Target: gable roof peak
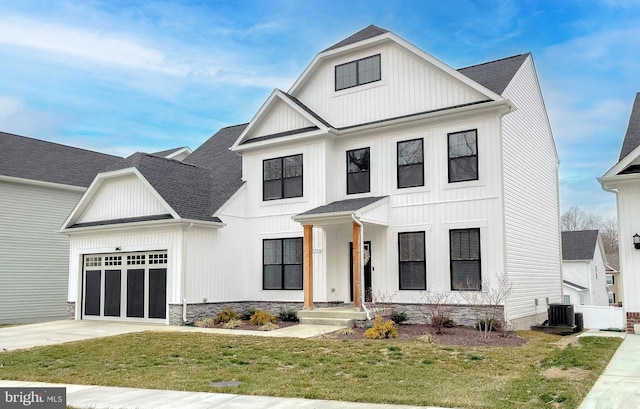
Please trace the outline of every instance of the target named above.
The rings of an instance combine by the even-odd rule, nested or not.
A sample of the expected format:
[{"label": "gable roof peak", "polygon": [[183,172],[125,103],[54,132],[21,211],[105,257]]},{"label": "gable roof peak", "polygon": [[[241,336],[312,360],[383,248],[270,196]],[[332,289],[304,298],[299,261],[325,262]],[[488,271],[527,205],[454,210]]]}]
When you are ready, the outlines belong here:
[{"label": "gable roof peak", "polygon": [[532,53],[524,53],[496,60],[474,65],[458,69],[457,71],[489,89],[499,95],[501,95],[509,84],[524,62]]},{"label": "gable roof peak", "polygon": [[628,155],[637,147],[640,146],[640,92],[637,92],[632,109],[628,125],[621,149],[619,160],[623,160]]},{"label": "gable roof peak", "polygon": [[388,30],[381,28],[371,24],[363,29],[348,37],[322,51],[324,52],[362,41],[374,37],[390,32]]}]

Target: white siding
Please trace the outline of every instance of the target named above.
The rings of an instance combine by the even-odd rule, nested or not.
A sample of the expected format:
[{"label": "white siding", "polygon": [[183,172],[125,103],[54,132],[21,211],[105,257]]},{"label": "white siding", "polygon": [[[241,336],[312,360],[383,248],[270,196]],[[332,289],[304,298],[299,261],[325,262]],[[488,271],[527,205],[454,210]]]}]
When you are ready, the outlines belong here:
[{"label": "white siding", "polygon": [[600,306],[609,306],[608,295],[606,284],[606,268],[604,262],[603,253],[600,246],[601,241],[599,238],[593,259],[593,261],[590,265],[590,271],[592,284],[590,291],[591,305]]},{"label": "white siding", "polygon": [[640,176],[634,182],[622,183],[618,186],[617,200],[619,233],[621,277],[623,277],[624,307],[625,311],[630,312],[640,312],[640,273],[640,250],[635,249],[632,242],[632,238],[634,234],[640,234],[640,216],[638,216],[638,205],[640,202]]},{"label": "white siding", "polygon": [[128,175],[117,178],[105,180],[93,199],[90,205],[77,221],[79,223],[135,217],[163,214],[169,213],[169,211],[152,191],[135,175]]},{"label": "white siding", "polygon": [[504,158],[504,190],[507,269],[513,288],[509,299],[508,320],[528,316],[540,311],[540,306],[536,311],[535,300],[542,306],[548,297],[551,302],[561,302],[561,267],[558,192],[558,164],[554,144],[533,63],[529,56],[503,94],[513,102],[517,110],[506,115],[503,122],[504,136],[503,154]]},{"label": "white siding", "polygon": [[278,100],[270,110],[264,114],[263,119],[248,135],[248,139],[268,135],[314,126],[310,121],[305,118],[282,100]]},{"label": "white siding", "polygon": [[[471,88],[446,74],[420,57],[394,43],[387,43],[379,46],[325,61],[314,74],[313,78],[295,96],[332,125],[337,128],[405,115],[422,112],[484,100],[488,98]],[[334,79],[334,66],[381,53],[381,80],[371,83],[335,92]]]},{"label": "white siding", "polygon": [[24,322],[36,320],[60,318],[66,316],[66,297],[68,281],[68,257],[69,239],[57,232],[82,193],[22,184],[0,182],[0,271],[0,322]]}]

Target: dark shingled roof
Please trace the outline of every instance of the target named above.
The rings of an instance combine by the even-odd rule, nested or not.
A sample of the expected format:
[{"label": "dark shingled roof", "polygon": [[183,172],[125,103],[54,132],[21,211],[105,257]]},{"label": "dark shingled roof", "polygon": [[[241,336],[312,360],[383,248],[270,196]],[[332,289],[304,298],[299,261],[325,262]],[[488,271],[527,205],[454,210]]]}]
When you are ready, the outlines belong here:
[{"label": "dark shingled roof", "polygon": [[635,98],[630,117],[627,129],[621,150],[619,160],[623,159],[633,151],[633,150],[640,145],[640,93],[637,93]]},{"label": "dark shingled roof", "polygon": [[316,215],[347,212],[354,212],[380,200],[385,198],[387,196],[382,196],[378,197],[372,197],[348,199],[335,202],[309,210],[298,215],[298,216],[307,215]]},{"label": "dark shingled roof", "polygon": [[212,189],[213,181],[211,174],[211,170],[175,160],[163,158],[144,153],[135,153],[106,170],[112,171],[134,167],[139,170],[151,185],[178,214],[181,218],[208,221],[221,221],[211,216],[213,214],[212,201],[213,193]]},{"label": "dark shingled roof", "polygon": [[598,237],[598,230],[584,230],[582,231],[566,231],[562,232],[562,256],[563,260],[591,260],[593,259]]},{"label": "dark shingled roof", "polygon": [[500,96],[530,53],[526,53],[481,64],[458,69],[459,72],[494,92]]},{"label": "dark shingled roof", "polygon": [[216,212],[242,185],[242,157],[229,149],[244,130],[248,124],[241,124],[239,125],[231,126],[221,129],[183,160],[183,162],[193,164],[200,167],[210,169],[212,184],[212,191],[214,195],[212,198],[212,212]]},{"label": "dark shingled roof", "polygon": [[563,283],[578,289],[581,290],[587,290],[588,288],[572,282],[565,280],[563,280]]},{"label": "dark shingled roof", "polygon": [[0,132],[0,151],[2,155],[0,162],[0,175],[33,180],[82,187],[88,187],[97,174],[123,158],[119,157],[22,136]]},{"label": "dark shingled roof", "polygon": [[388,32],[388,30],[378,27],[374,25],[370,25],[341,41],[322,51],[323,52],[338,48],[358,42],[374,37],[384,34]]}]

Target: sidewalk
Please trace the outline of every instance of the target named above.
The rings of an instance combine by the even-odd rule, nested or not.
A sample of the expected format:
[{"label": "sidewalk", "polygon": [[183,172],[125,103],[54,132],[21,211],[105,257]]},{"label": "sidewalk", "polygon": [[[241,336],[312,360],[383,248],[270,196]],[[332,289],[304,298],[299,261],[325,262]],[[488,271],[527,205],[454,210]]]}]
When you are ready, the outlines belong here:
[{"label": "sidewalk", "polygon": [[[640,335],[632,335],[627,335],[603,373],[598,379],[581,404],[578,409],[624,409],[640,407]],[[587,336],[596,334],[586,334]]]},{"label": "sidewalk", "polygon": [[198,392],[136,389],[130,388],[56,384],[0,380],[0,387],[67,387],[67,405],[79,409],[89,408],[94,409],[242,409],[392,409],[443,409],[433,407],[360,403],[338,401],[291,398],[283,398]]}]

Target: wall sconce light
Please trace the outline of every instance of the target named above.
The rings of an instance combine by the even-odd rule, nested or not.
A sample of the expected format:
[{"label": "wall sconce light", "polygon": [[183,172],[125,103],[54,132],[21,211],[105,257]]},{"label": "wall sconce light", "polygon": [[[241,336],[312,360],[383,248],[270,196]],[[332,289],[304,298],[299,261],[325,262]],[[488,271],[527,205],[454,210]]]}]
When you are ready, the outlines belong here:
[{"label": "wall sconce light", "polygon": [[115,251],[121,251],[121,247],[117,247],[116,246]]},{"label": "wall sconce light", "polygon": [[636,233],[633,237],[633,242],[635,249],[640,249],[640,235]]}]

